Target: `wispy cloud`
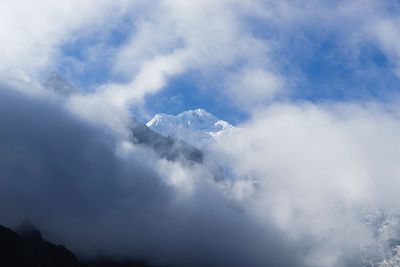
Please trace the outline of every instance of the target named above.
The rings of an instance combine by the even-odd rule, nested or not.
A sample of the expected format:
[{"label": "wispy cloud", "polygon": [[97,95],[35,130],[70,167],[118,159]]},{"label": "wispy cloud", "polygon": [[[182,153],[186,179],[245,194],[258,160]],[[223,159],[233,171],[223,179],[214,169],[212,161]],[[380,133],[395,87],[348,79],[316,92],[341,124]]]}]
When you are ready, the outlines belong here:
[{"label": "wispy cloud", "polygon": [[[301,81],[323,73],[328,80],[322,85],[330,91],[345,85],[344,90],[352,90],[363,82],[356,79],[345,82],[354,72],[366,79],[377,70],[386,75],[398,75],[400,60],[398,3],[394,1],[224,1],[51,1],[41,0],[34,3],[23,1],[3,1],[0,5],[0,85],[0,105],[0,184],[0,200],[1,223],[12,224],[26,217],[45,229],[56,240],[63,240],[75,250],[89,256],[101,251],[109,255],[145,258],[156,263],[223,266],[360,266],[360,249],[374,234],[360,218],[363,207],[376,206],[396,215],[400,208],[397,204],[399,121],[396,96],[389,100],[341,99],[331,97],[325,103],[292,96],[305,94]],[[127,143],[128,125],[132,118],[131,107],[144,108],[147,95],[154,95],[165,89],[172,78],[190,73],[202,77],[202,86],[223,96],[237,108],[250,116],[238,131],[215,148],[211,157],[228,168],[231,180],[216,183],[201,166],[190,168],[159,159],[150,150]],[[60,69],[67,61],[71,72],[90,72],[100,61],[97,57],[107,57],[105,71],[110,81],[100,83],[94,92],[71,96],[63,102],[40,86],[41,80],[50,69]],[[64,48],[80,38],[88,38],[81,48],[87,55],[79,59]],[[364,67],[365,53],[371,46],[385,63]],[[323,62],[338,67],[320,71],[324,64],[308,66],[303,62],[312,57],[317,59],[328,54]],[[122,24],[125,30],[120,40],[112,41],[113,34]],[[316,83],[314,91],[323,88]]]}]

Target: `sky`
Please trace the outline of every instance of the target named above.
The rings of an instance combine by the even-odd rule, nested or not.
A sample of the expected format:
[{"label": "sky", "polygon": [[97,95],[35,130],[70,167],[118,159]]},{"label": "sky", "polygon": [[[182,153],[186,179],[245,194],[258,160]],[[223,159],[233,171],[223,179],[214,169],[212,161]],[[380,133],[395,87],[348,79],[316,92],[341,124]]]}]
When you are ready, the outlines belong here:
[{"label": "sky", "polygon": [[[256,1],[245,3],[241,1],[219,1],[212,3],[207,1],[203,4],[155,1],[126,1],[116,4],[106,1],[89,11],[90,0],[81,5],[81,12],[74,12],[75,2],[70,4],[52,4],[46,1],[34,8],[22,1],[12,4],[4,3],[4,25],[13,25],[15,29],[5,26],[2,32],[8,37],[2,48],[6,54],[20,54],[3,60],[3,75],[42,81],[53,71],[60,73],[81,90],[90,92],[108,84],[117,84],[129,87],[147,64],[163,64],[157,61],[169,60],[180,70],[159,70],[165,77],[166,81],[145,93],[138,101],[131,101],[137,116],[145,120],[160,112],[176,114],[188,109],[204,108],[220,117],[237,124],[246,121],[251,113],[248,107],[268,105],[272,100],[334,101],[355,101],[373,99],[386,100],[396,94],[398,79],[397,70],[399,49],[396,43],[398,15],[398,1],[355,1],[351,3],[326,1],[319,3],[306,3],[302,1]],[[261,87],[250,94],[242,94],[246,87]],[[55,24],[51,23],[58,14],[61,18]],[[28,19],[19,19],[28,13]],[[33,29],[41,26],[40,32]]]},{"label": "sky", "polygon": [[[356,266],[391,266],[400,259],[400,206],[398,202],[400,143],[399,81],[400,75],[400,3],[394,0],[314,1],[290,0],[275,1],[265,0],[147,0],[59,0],[5,0],[0,3],[0,224],[13,227],[26,218],[39,227],[50,241],[65,245],[82,258],[93,258],[100,254],[116,258],[144,259],[157,265],[186,266],[298,266],[317,267]],[[174,114],[196,108],[202,108],[240,128],[208,149],[205,164],[190,164],[162,159],[151,149],[130,142],[133,117],[144,123],[159,112]],[[54,70],[83,92],[64,97],[43,87],[43,83]],[[225,169],[226,180],[216,181],[207,162],[217,163]]]},{"label": "sky", "polygon": [[[231,62],[207,60],[200,66],[187,66],[180,74],[173,74],[161,89],[145,97],[146,113],[145,119],[154,114],[160,112],[176,114],[188,109],[204,108],[217,115],[235,123],[243,122],[250,113],[237,103],[233,103],[225,91],[227,85],[220,78],[229,80],[231,75],[237,76],[244,75],[235,73],[253,64],[260,64],[262,69],[285,79],[286,85],[281,88],[283,96],[273,95],[279,99],[318,101],[337,101],[375,99],[384,100],[397,92],[398,77],[396,67],[397,48],[387,42],[395,42],[396,32],[391,32],[396,26],[398,5],[394,0],[381,3],[370,1],[368,5],[344,3],[305,4],[300,2],[275,4],[255,1],[249,8],[254,8],[258,5],[267,12],[275,13],[252,16],[253,10],[247,10],[245,14],[236,14],[234,9],[229,15],[236,16],[232,25],[239,22],[243,32],[235,33],[229,27],[215,43],[216,47],[221,40],[220,47],[215,48],[202,40],[195,40],[206,50],[212,50],[217,53],[226,46],[234,53],[240,38],[254,38],[246,42],[260,42],[260,48],[254,55],[243,58],[233,54],[225,56],[230,58]],[[114,67],[123,61],[130,62],[126,69],[137,69],[144,63],[140,57],[142,47],[135,47],[134,40],[138,24],[167,24],[168,29],[158,29],[159,25],[148,31],[161,31],[161,35],[173,31],[178,25],[187,23],[185,17],[179,17],[179,21],[167,22],[170,18],[151,18],[143,22],[139,15],[131,14],[129,10],[123,10],[121,16],[113,19],[107,30],[96,29],[92,31],[85,29],[84,33],[74,33],[58,46],[60,59],[54,63],[53,69],[69,79],[82,90],[94,90],[96,86],[109,82],[126,83],[131,77],[126,76],[126,70],[116,71]],[[153,56],[163,56],[185,44],[185,33],[179,33],[171,37],[166,48],[158,47],[153,43],[159,41],[136,36],[142,43],[149,42]],[[194,25],[187,24],[200,34],[205,34],[204,26],[208,26],[217,33],[220,29],[212,29],[214,25],[199,18],[199,21],[191,21]],[[267,95],[261,104],[267,105],[271,99]],[[372,17],[366,20],[368,12],[375,12]],[[311,12],[314,17],[301,18]],[[238,34],[237,40],[227,34]],[[204,9],[213,9],[212,5],[205,5]],[[284,16],[282,23],[275,16]],[[139,51],[130,52],[130,45]],[[231,17],[222,22],[229,24]],[[366,30],[372,25],[370,32],[361,32]],[[327,10],[328,6],[332,7],[331,13]],[[40,78],[45,79],[46,72]],[[337,24],[336,19],[343,21]],[[308,6],[302,11],[302,6]]]}]

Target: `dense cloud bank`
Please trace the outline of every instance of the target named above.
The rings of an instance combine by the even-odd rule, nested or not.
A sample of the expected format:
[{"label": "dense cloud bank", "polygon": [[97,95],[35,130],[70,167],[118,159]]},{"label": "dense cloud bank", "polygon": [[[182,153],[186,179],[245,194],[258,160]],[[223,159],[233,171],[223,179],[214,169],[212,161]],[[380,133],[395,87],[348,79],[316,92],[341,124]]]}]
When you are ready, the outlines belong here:
[{"label": "dense cloud bank", "polygon": [[181,264],[192,266],[266,266],[299,266],[293,245],[286,245],[284,234],[277,231],[267,223],[259,224],[251,220],[235,201],[229,199],[211,179],[203,176],[201,170],[184,168],[177,164],[158,159],[147,150],[133,147],[124,149],[119,147],[120,140],[110,131],[76,118],[63,108],[38,98],[28,97],[2,87],[0,93],[0,183],[0,223],[13,226],[24,220],[29,220],[43,230],[45,237],[66,245],[84,257],[92,257],[101,254],[116,257],[127,257],[142,258],[154,263]]},{"label": "dense cloud bank", "polygon": [[298,103],[277,103],[265,109],[258,111],[249,122],[241,126],[241,130],[228,137],[215,151],[216,157],[224,161],[225,166],[230,166],[231,173],[236,177],[250,177],[233,185],[233,192],[242,199],[246,199],[248,210],[253,211],[254,218],[261,221],[269,218],[276,227],[296,239],[312,240],[318,244],[313,246],[307,258],[311,266],[352,266],[340,262],[342,257],[353,256],[359,260],[363,259],[373,266],[388,266],[383,263],[395,255],[400,256],[394,251],[399,245],[399,217],[398,190],[400,186],[398,160],[400,156],[399,138],[400,128],[398,108],[394,105],[374,103],[328,103],[324,104]]},{"label": "dense cloud bank", "polygon": [[64,101],[46,92],[39,96],[30,96],[3,85],[0,92],[0,201],[0,224],[14,227],[24,220],[29,220],[42,229],[46,238],[66,245],[83,258],[91,258],[101,256],[145,260],[151,263],[191,266],[347,266],[362,266],[363,261],[386,267],[383,263],[397,260],[398,230],[399,223],[397,198],[398,178],[398,135],[400,128],[397,109],[377,104],[330,104],[322,105],[286,103],[276,104],[255,114],[252,119],[210,151],[212,157],[226,168],[226,180],[216,181],[202,165],[167,161],[149,149],[127,142],[126,136],[112,130],[103,125],[81,119],[69,111]]},{"label": "dense cloud bank", "polygon": [[[0,85],[0,224],[14,226],[23,220],[30,220],[43,231],[46,238],[66,245],[83,257],[107,256],[140,258],[158,264],[198,266],[360,266],[388,266],[398,264],[400,257],[400,207],[398,203],[400,143],[400,129],[398,105],[400,14],[398,1],[390,0],[321,1],[219,0],[82,1],[12,0],[0,2],[0,81],[14,86]],[[212,160],[225,167],[226,180],[216,182],[202,164],[183,164],[160,159],[154,151],[129,142],[129,126],[133,108],[139,116],[147,117],[146,97],[164,90],[174,78],[191,80],[190,95],[204,90],[237,112],[243,112],[248,118],[235,132],[210,150]],[[43,90],[40,82],[55,68],[81,82],[84,93],[63,97]],[[324,91],[329,101],[317,98]]]}]

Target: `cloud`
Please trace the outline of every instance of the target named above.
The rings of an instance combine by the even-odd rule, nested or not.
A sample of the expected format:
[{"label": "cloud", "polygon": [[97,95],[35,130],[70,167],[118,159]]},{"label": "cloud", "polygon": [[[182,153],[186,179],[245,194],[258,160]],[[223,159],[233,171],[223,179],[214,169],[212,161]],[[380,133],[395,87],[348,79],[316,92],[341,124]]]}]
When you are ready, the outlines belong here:
[{"label": "cloud", "polygon": [[[96,64],[107,64],[107,71],[113,73],[111,84],[103,84],[100,88],[125,88],[117,93],[125,99],[124,103],[141,102],[146,94],[153,94],[164,88],[170,77],[194,71],[206,79],[217,83],[216,87],[237,100],[232,102],[240,109],[242,102],[257,104],[262,101],[229,86],[231,81],[239,80],[244,83],[248,74],[256,70],[270,77],[268,81],[287,80],[282,86],[271,86],[263,77],[259,82],[269,84],[259,91],[267,103],[288,86],[298,79],[295,72],[282,77],[282,69],[287,68],[288,60],[281,49],[294,41],[289,38],[294,35],[301,43],[296,51],[302,53],[314,49],[318,38],[334,33],[343,45],[339,49],[349,50],[347,54],[355,60],[366,44],[375,45],[384,52],[397,70],[396,27],[399,19],[393,11],[398,8],[392,0],[383,4],[379,1],[349,1],[309,3],[298,1],[252,1],[244,3],[240,1],[165,1],[128,1],[118,2],[105,0],[93,2],[63,1],[54,2],[42,0],[33,5],[22,1],[10,1],[2,3],[0,35],[3,41],[0,48],[3,55],[0,74],[4,76],[36,81],[48,71],[67,63],[70,68],[76,68],[78,73],[87,68],[96,69]],[[84,38],[88,38],[78,50],[87,51],[86,62],[75,59],[62,50],[67,45]],[[108,40],[119,27],[125,29],[121,43]],[[108,62],[96,61],[98,57],[106,57]],[[249,83],[244,87],[251,88],[255,84]],[[66,70],[71,74],[75,70]]]},{"label": "cloud", "polygon": [[106,26],[106,20],[111,20],[112,11],[118,14],[120,8],[123,8],[125,2],[121,2],[118,6],[107,0],[97,1],[55,1],[41,0],[34,3],[20,0],[15,1],[2,1],[0,11],[1,22],[0,31],[1,42],[0,49],[2,56],[2,63],[0,69],[0,74],[9,78],[16,78],[24,76],[30,79],[37,79],[41,71],[47,71],[55,66],[56,60],[60,54],[60,45],[77,37],[85,31],[84,28],[97,29]]},{"label": "cloud", "polygon": [[[110,84],[111,89],[116,86],[122,88],[118,94],[129,103],[133,102],[137,105],[144,100],[146,95],[156,93],[163,89],[171,78],[184,75],[189,72],[195,73],[208,83],[205,87],[216,88],[229,98],[237,109],[252,113],[252,107],[267,105],[270,101],[282,96],[289,97],[293,94],[303,94],[296,91],[304,74],[301,58],[313,53],[326,38],[337,38],[338,46],[330,57],[332,61],[339,60],[345,61],[350,71],[356,71],[366,46],[373,46],[384,53],[387,58],[396,66],[396,30],[397,16],[390,11],[390,7],[397,8],[394,3],[383,4],[377,1],[342,1],[335,3],[327,1],[316,3],[306,3],[302,1],[252,1],[248,4],[241,1],[203,1],[199,3],[195,1],[160,1],[144,7],[143,14],[131,22],[135,29],[124,45],[116,52],[113,69],[114,73],[124,76],[125,83]],[[339,89],[328,85],[331,91]],[[344,91],[352,88],[339,88]],[[290,62],[294,58],[299,61]],[[393,67],[394,74],[397,67]]]},{"label": "cloud", "polygon": [[[289,55],[308,57],[323,38],[337,38],[339,45],[331,57],[344,54],[349,65],[360,60],[364,47],[371,45],[383,53],[397,70],[399,62],[397,5],[390,1],[324,1],[316,3],[300,1],[123,1],[40,1],[33,3],[22,1],[6,1],[0,4],[0,51],[1,57],[0,82],[14,85],[0,87],[0,183],[0,209],[2,221],[11,225],[28,218],[44,230],[51,239],[67,245],[87,257],[102,253],[109,255],[138,257],[162,264],[228,266],[359,266],[360,244],[366,243],[373,233],[360,219],[360,210],[365,206],[373,205],[397,213],[399,129],[397,103],[299,103],[291,101],[289,89],[297,90],[297,79],[304,73],[300,60],[294,63],[283,48],[290,47]],[[252,118],[213,152],[215,159],[227,166],[232,179],[216,184],[200,166],[189,168],[158,159],[151,151],[127,143],[127,125],[131,119],[130,105],[141,107],[147,96],[163,90],[171,78],[189,73],[195,73],[212,90],[220,90],[239,109],[247,112]],[[63,102],[44,92],[39,83],[43,73],[70,60],[62,46],[84,37],[101,35],[108,36],[122,23],[128,30],[119,44],[94,38],[86,45],[100,47],[93,57],[107,53],[111,81],[100,85],[93,93],[72,96]],[[29,96],[10,91],[19,88],[12,79],[25,81],[23,92],[31,91]],[[93,66],[93,58],[72,66]],[[286,96],[286,102],[277,102],[276,97]]]},{"label": "cloud", "polygon": [[255,182],[245,184],[246,196],[241,192],[240,199],[247,199],[247,209],[252,210],[256,221],[272,220],[275,226],[296,239],[312,241],[318,244],[307,252],[306,261],[310,266],[352,266],[342,262],[352,258],[360,260],[360,248],[371,241],[372,234],[363,221],[362,208],[379,207],[391,214],[398,214],[400,207],[395,201],[399,184],[397,158],[399,158],[398,135],[400,128],[397,108],[391,109],[376,103],[371,103],[363,105],[351,103],[317,105],[308,103],[276,103],[256,113],[251,121],[241,126],[241,130],[226,138],[222,147],[216,148],[217,158],[222,159],[232,172],[234,177],[252,177]]},{"label": "cloud", "polygon": [[[214,85],[205,87],[217,88],[232,100],[233,105],[251,114],[249,107],[267,104],[277,96],[286,95],[288,87],[295,91],[302,70],[296,72],[299,62],[293,62],[292,66],[288,66],[286,51],[281,49],[294,42],[289,38],[294,35],[301,43],[298,48],[291,46],[294,51],[289,52],[304,54],[315,49],[315,42],[332,32],[343,44],[339,50],[348,50],[346,60],[356,61],[365,44],[373,44],[380,48],[396,66],[397,62],[395,31],[398,19],[388,8],[395,4],[380,4],[376,1],[371,0],[365,5],[363,1],[331,3],[325,1],[318,3],[304,3],[300,1],[252,1],[248,3],[237,1],[152,1],[146,3],[138,1],[125,1],[118,3],[114,1],[57,2],[43,1],[32,6],[18,1],[3,3],[2,25],[0,33],[4,40],[0,48],[3,54],[2,75],[37,82],[39,74],[66,64],[77,71],[67,69],[68,73],[81,73],[86,67],[94,69],[97,64],[106,64],[113,80],[100,85],[95,96],[87,105],[85,113],[98,113],[108,105],[110,110],[126,110],[133,103],[140,107],[146,95],[156,93],[165,88],[170,78],[190,72],[194,72]],[[84,61],[72,58],[63,48],[67,45],[84,38],[88,39],[79,49],[88,54]],[[121,43],[108,40],[118,28],[126,29]],[[85,115],[91,117],[108,117],[103,113],[97,116]],[[285,68],[295,71],[284,74]],[[105,56],[106,62],[96,60]]]},{"label": "cloud", "polygon": [[[280,76],[268,68],[271,64],[268,60],[269,44],[254,36],[247,27],[247,18],[256,9],[260,10],[264,8],[261,2],[255,2],[251,4],[245,4],[240,1],[202,1],[201,3],[193,1],[159,1],[143,8],[143,15],[136,17],[132,23],[135,29],[129,39],[116,53],[113,70],[115,74],[123,76],[125,81],[102,85],[96,96],[103,107],[105,101],[114,109],[121,106],[125,108],[130,104],[140,105],[144,100],[146,95],[157,93],[165,87],[170,78],[190,72],[195,72],[213,79],[217,77],[221,81],[231,79],[240,79],[242,84],[248,82],[247,75],[252,73],[261,79],[259,84],[268,79],[269,85],[268,93],[263,93],[260,84],[258,91],[265,97],[272,98],[275,92],[282,88],[277,85]],[[249,94],[243,94],[238,90],[230,90],[223,87],[231,94],[234,93],[236,98],[249,98],[247,102],[253,102]],[[98,110],[97,104],[93,103],[93,110]],[[237,68],[238,72],[229,72],[233,68]],[[248,84],[248,88],[254,84]]]},{"label": "cloud", "polygon": [[245,69],[238,73],[234,73],[231,79],[227,79],[226,91],[226,95],[242,109],[248,111],[253,111],[258,106],[263,106],[268,103],[281,92],[284,87],[284,80],[278,75],[258,68],[256,69]]},{"label": "cloud", "polygon": [[95,257],[100,253],[107,256],[140,258],[156,264],[195,266],[242,266],[248,264],[255,266],[301,266],[292,253],[293,247],[285,242],[285,234],[280,233],[267,223],[257,224],[241,209],[240,205],[227,196],[201,166],[189,168],[157,158],[151,151],[131,144],[124,145],[124,140],[102,126],[91,124],[73,115],[61,106],[18,93],[2,85],[0,92],[0,123],[2,130],[0,134],[0,184],[0,204],[1,224],[14,226],[26,218],[43,230],[45,237],[55,242],[64,244],[83,257]]}]

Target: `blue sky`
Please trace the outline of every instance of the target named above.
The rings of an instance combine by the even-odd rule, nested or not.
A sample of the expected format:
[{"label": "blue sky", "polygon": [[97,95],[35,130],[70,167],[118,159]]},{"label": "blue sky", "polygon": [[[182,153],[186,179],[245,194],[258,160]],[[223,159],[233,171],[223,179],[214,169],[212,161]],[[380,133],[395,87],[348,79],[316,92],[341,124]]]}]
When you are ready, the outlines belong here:
[{"label": "blue sky", "polygon": [[[399,77],[395,74],[396,63],[380,44],[367,39],[357,40],[355,45],[352,41],[352,35],[357,35],[358,26],[354,26],[354,32],[346,27],[352,27],[353,19],[350,15],[350,22],[332,26],[329,21],[313,26],[308,24],[284,27],[256,17],[248,16],[241,21],[245,26],[246,34],[266,43],[272,43],[272,51],[264,55],[270,62],[268,67],[285,79],[285,89],[274,97],[273,101],[309,101],[313,102],[326,101],[359,101],[374,100],[383,101],[397,94],[399,89]],[[72,81],[78,87],[92,92],[97,86],[110,82],[125,82],[131,79],[115,71],[113,67],[116,51],[129,45],[134,37],[139,26],[136,20],[125,15],[120,18],[106,31],[90,31],[70,40],[61,46],[61,60],[57,64],[57,71]],[[203,108],[218,116],[235,124],[245,121],[251,113],[241,108],[228,97],[223,87],[227,86],[216,75],[204,74],[204,70],[200,68],[193,69],[189,66],[187,70],[169,77],[167,82],[158,92],[147,94],[144,105],[148,115],[162,112],[170,114],[176,114],[188,109]],[[399,8],[393,1],[389,1],[381,7],[387,17],[396,16],[395,10]],[[225,67],[226,72],[241,67],[242,62],[239,60]],[[272,100],[268,99],[262,105],[269,105]],[[317,17],[312,23],[319,22]]]},{"label": "blue sky", "polygon": [[[339,39],[334,36],[329,36],[322,39],[318,36],[309,36],[307,40],[307,54],[302,54],[302,42],[295,45],[288,44],[279,48],[280,55],[287,63],[281,67],[282,74],[295,80],[287,94],[283,99],[304,100],[315,102],[322,101],[350,101],[383,100],[399,92],[399,77],[393,72],[393,66],[385,55],[377,46],[367,45],[360,50],[359,55],[355,58],[348,56]],[[219,117],[236,124],[244,121],[247,117],[246,113],[236,108],[227,97],[222,94],[217,81],[200,81],[202,74],[191,72],[171,78],[164,89],[158,93],[146,97],[146,108],[150,114],[163,113],[176,114],[189,109],[203,108]],[[88,88],[92,91],[93,86],[109,81],[119,80],[117,76],[110,72],[110,58],[105,57],[98,60],[80,72],[74,70],[72,64],[60,65],[58,71],[71,80],[80,88]],[[98,41],[96,39],[78,41],[65,45],[63,51],[65,55],[79,61],[84,61],[88,58],[85,54],[86,49]],[[106,41],[111,46],[121,45],[127,37],[117,33],[111,35]],[[298,42],[295,36],[293,42]],[[263,30],[259,27],[258,32]]]},{"label": "blue sky", "polygon": [[[7,196],[16,192],[15,203],[28,203],[26,211],[45,225],[65,217],[77,232],[64,232],[71,225],[56,224],[54,229],[70,236],[88,236],[72,240],[78,248],[82,246],[112,254],[121,247],[129,257],[131,248],[142,248],[160,261],[172,265],[182,258],[182,248],[198,259],[206,259],[197,249],[228,262],[246,266],[227,256],[225,243],[235,244],[228,253],[254,261],[254,255],[270,257],[264,251],[276,237],[291,246],[290,253],[274,253],[290,260],[296,254],[302,259],[293,261],[295,267],[304,260],[304,266],[359,266],[360,251],[372,247],[371,266],[381,266],[390,253],[398,263],[400,253],[392,240],[399,240],[400,136],[399,80],[400,74],[400,4],[398,0],[327,0],[315,1],[293,0],[116,0],[9,0],[0,3],[0,84],[6,85],[0,118],[5,134],[0,135],[0,164],[9,175],[0,177],[8,186],[0,188]],[[240,127],[213,144],[205,154],[233,174],[221,183],[211,173],[215,168],[205,160],[204,165],[178,164],[158,158],[151,149],[132,143],[132,113],[144,122],[159,112],[173,114],[195,108],[203,108]],[[83,201],[74,201],[81,206],[92,191],[97,197],[91,198],[87,210],[55,207],[56,217],[43,216],[43,204],[61,203],[52,200],[54,185],[68,196],[84,196]],[[73,94],[63,97],[48,91],[41,84],[53,70],[58,72],[88,94]],[[395,224],[391,226],[384,221],[374,229],[360,218],[365,208],[378,207]],[[41,190],[14,191],[23,182]],[[157,241],[139,238],[143,232],[157,237]],[[262,260],[258,266],[286,266]],[[9,200],[3,210],[15,210],[15,204]],[[15,94],[8,94],[8,87],[21,91]],[[251,230],[247,236],[240,224]],[[55,167],[65,175],[54,175]],[[197,221],[204,231],[199,233],[196,225]],[[150,202],[142,201],[143,191]],[[160,218],[171,219],[160,225]],[[164,225],[180,226],[172,230]],[[169,242],[159,242],[159,235]],[[215,245],[216,235],[222,244]],[[240,244],[255,244],[245,248]]]}]

